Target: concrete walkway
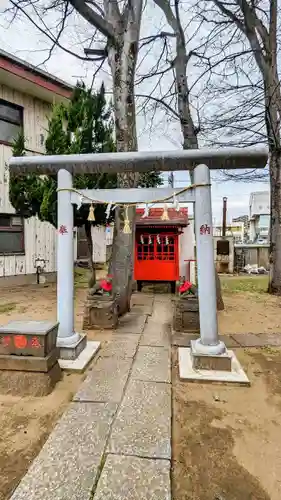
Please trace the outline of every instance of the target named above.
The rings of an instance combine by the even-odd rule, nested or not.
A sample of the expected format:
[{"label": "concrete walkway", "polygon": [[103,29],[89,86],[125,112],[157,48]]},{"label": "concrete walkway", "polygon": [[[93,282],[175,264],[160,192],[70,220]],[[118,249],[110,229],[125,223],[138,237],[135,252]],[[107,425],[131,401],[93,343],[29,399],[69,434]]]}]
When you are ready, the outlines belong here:
[{"label": "concrete walkway", "polygon": [[[70,405],[12,496],[13,500],[171,500],[170,476],[171,458],[171,395],[170,334],[171,304],[169,296],[137,294],[133,296],[134,304],[132,312],[122,319],[119,327],[109,342],[103,342],[99,355],[92,365],[85,379]],[[99,340],[103,341],[103,334]]]}]

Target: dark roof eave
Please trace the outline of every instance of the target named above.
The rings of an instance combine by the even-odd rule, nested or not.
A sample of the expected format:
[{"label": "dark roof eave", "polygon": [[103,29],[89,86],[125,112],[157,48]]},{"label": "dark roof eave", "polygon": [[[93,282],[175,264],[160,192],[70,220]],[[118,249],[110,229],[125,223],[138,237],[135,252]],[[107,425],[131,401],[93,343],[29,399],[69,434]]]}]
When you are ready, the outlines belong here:
[{"label": "dark roof eave", "polygon": [[0,58],[4,59],[14,64],[16,64],[26,70],[35,75],[40,76],[46,80],[57,85],[62,88],[69,91],[73,91],[73,86],[70,84],[58,78],[51,74],[46,71],[42,70],[35,66],[5,51],[0,49]]}]

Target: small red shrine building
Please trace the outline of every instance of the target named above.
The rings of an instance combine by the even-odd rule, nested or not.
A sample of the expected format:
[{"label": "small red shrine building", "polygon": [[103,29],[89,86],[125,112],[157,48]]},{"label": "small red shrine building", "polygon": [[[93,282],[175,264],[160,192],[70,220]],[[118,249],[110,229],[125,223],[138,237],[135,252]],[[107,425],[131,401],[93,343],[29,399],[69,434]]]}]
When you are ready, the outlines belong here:
[{"label": "small red shrine building", "polygon": [[141,290],[143,282],[171,282],[172,287],[172,291],[175,291],[176,283],[179,279],[180,275],[180,267],[179,263],[180,253],[180,246],[179,242],[180,238],[188,224],[188,212],[187,208],[182,208],[178,211],[172,208],[167,209],[169,220],[162,220],[164,208],[154,208],[150,209],[148,217],[144,217],[144,209],[138,208],[136,212],[135,258],[134,259],[134,278],[137,282],[138,290]]}]

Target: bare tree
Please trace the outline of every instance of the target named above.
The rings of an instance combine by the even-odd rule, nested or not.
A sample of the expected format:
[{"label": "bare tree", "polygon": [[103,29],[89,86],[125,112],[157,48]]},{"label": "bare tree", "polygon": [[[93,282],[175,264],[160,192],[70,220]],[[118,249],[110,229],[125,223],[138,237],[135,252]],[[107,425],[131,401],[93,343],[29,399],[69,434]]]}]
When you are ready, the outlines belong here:
[{"label": "bare tree", "polygon": [[[216,10],[211,12],[212,19],[216,19],[216,23],[227,23],[229,30],[225,32],[231,41],[234,32],[238,31],[251,54],[252,59],[255,63],[255,70],[260,75],[255,83],[259,86],[259,90],[262,94],[264,103],[264,118],[266,130],[266,135],[270,154],[269,165],[271,200],[271,254],[270,258],[271,270],[269,291],[274,294],[281,295],[281,164],[280,131],[281,98],[278,71],[278,42],[280,35],[278,24],[278,0],[263,1],[245,0],[224,1],[218,0],[211,0]],[[208,14],[211,2],[204,2],[201,8],[201,15],[210,22],[213,22]]]},{"label": "bare tree", "polygon": [[[93,0],[9,0],[13,8],[12,14],[16,15],[20,12],[45,35],[52,41],[52,47],[59,46],[64,49],[61,39],[68,17],[74,13],[84,20],[89,34],[88,39],[90,45],[97,32],[103,37],[99,39],[100,44],[104,39],[103,48],[93,48],[89,47],[85,49],[86,59],[103,62],[107,58],[111,69],[116,133],[117,151],[137,151],[137,139],[135,113],[135,107],[134,84],[139,45],[140,27],[143,8],[143,0],[125,0],[122,4],[116,0],[103,0],[103,5]],[[121,315],[129,309],[132,278],[133,235],[134,231],[130,234],[124,234],[121,227],[123,215],[116,209],[116,219],[112,260],[112,269],[114,276],[115,290],[118,300],[119,311]],[[136,175],[131,173],[119,173],[118,178],[118,186],[124,188],[135,187],[138,179]],[[51,10],[56,10],[60,17],[54,28],[48,27],[44,19]],[[130,208],[129,217],[132,226],[134,226],[134,210]]]},{"label": "bare tree", "polygon": [[[190,96],[190,91],[188,83],[188,64],[195,51],[188,51],[188,44],[182,22],[180,10],[180,0],[175,0],[174,8],[172,8],[170,0],[154,0],[155,4],[161,9],[165,16],[167,22],[171,29],[176,41],[175,54],[175,58],[171,61],[170,65],[174,75],[173,83],[175,88],[175,94],[177,106],[177,116],[179,120],[182,136],[184,149],[196,149],[199,147],[198,138],[198,134],[200,130],[200,126],[195,126],[191,111]],[[217,305],[220,310],[224,308],[222,297],[220,284],[218,275],[216,273],[217,283]],[[191,171],[190,176],[193,181],[193,174]]]}]

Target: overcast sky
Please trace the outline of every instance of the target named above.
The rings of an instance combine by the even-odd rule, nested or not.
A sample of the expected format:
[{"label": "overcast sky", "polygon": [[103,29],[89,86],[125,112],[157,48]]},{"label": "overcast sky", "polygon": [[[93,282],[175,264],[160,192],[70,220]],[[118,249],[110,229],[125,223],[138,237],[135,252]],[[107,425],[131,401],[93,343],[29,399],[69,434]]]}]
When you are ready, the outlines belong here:
[{"label": "overcast sky", "polygon": [[[59,50],[55,50],[51,58],[43,66],[42,63],[48,54],[46,50],[49,45],[42,34],[38,33],[35,28],[31,27],[28,21],[19,20],[9,27],[0,16],[0,47],[4,50],[41,67],[53,74],[73,84],[79,79],[83,79],[87,84],[91,85],[93,69],[92,63],[83,62]],[[212,182],[213,214],[217,223],[221,223],[222,205],[222,199],[225,195],[228,199],[228,219],[249,213],[249,196],[251,192],[268,190],[269,186],[264,183],[253,183],[246,184],[239,182],[221,182],[216,175]],[[167,121],[164,113],[158,112],[152,130],[149,126],[149,118],[145,120],[142,114],[138,116],[139,150],[168,150],[180,148],[181,138],[177,124]],[[68,34],[64,40],[74,51],[78,47],[83,36],[83,26],[75,24],[75,37],[71,36],[71,42]],[[151,29],[155,27],[155,19],[163,27],[161,19],[153,13],[145,21],[144,35],[151,33]],[[182,187],[189,184],[188,173],[178,172],[175,175],[175,186]],[[110,78],[107,67],[100,75],[100,81],[105,80],[108,89],[110,89]],[[142,84],[141,92],[148,93],[151,85],[147,82]],[[152,53],[147,64],[151,64],[155,55]],[[8,4],[8,0],[1,0],[1,5]]]}]

